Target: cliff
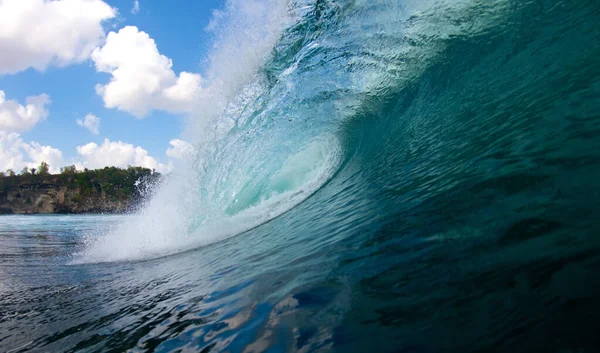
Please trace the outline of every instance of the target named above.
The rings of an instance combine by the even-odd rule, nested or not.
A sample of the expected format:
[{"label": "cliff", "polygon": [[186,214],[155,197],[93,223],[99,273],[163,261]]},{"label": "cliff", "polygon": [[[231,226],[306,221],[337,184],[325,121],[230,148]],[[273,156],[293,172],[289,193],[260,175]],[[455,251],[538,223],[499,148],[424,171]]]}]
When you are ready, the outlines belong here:
[{"label": "cliff", "polygon": [[0,179],[0,214],[39,214],[62,213],[124,213],[134,209],[146,195],[145,190],[151,189],[160,179],[160,174],[154,173],[148,169],[137,167],[131,167],[127,169],[107,168],[97,170],[76,172],[69,174],[47,175],[25,175],[5,176]]}]

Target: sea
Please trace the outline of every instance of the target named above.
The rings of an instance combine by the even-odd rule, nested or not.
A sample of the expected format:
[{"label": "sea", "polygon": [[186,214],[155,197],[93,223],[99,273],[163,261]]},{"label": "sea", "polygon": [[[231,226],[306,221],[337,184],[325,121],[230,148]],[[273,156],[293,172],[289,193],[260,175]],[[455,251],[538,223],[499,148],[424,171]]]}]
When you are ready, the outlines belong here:
[{"label": "sea", "polygon": [[184,122],[182,138],[194,146],[161,186],[149,191],[142,209],[125,215],[9,215],[0,217],[0,352],[388,352],[393,353],[480,352],[600,352],[600,2],[596,0],[229,0],[207,29],[213,43],[205,62],[203,88],[194,111]]}]

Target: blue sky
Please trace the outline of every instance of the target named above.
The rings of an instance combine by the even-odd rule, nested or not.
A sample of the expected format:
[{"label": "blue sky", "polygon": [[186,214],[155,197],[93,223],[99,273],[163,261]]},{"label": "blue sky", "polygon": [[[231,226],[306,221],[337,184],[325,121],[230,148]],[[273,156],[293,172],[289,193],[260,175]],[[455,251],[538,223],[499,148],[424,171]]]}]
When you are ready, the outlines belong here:
[{"label": "blue sky", "polygon": [[[116,165],[143,164],[165,171],[170,158],[177,153],[166,155],[169,142],[179,137],[182,129],[183,117],[193,104],[185,93],[179,94],[179,80],[181,72],[187,72],[191,81],[185,87],[198,87],[207,67],[206,59],[211,43],[211,33],[205,30],[211,19],[213,10],[224,7],[224,0],[203,0],[199,1],[179,0],[139,0],[139,11],[133,11],[134,0],[71,0],[71,4],[81,2],[81,8],[72,9],[79,19],[70,27],[69,21],[60,18],[48,19],[50,29],[58,26],[51,21],[66,25],[55,33],[45,34],[44,24],[36,25],[36,16],[50,17],[54,14],[47,4],[65,0],[0,0],[0,18],[4,6],[31,2],[29,9],[11,10],[15,24],[0,25],[0,52],[14,52],[13,62],[0,60],[0,91],[4,92],[4,110],[0,99],[0,140],[0,171],[9,168],[20,170],[23,165],[35,165],[43,158],[49,159],[54,172],[63,164],[76,164],[93,168],[108,164],[114,157]],[[146,40],[144,46],[154,40],[157,48],[156,61],[164,64],[147,63],[148,71],[162,70],[158,76],[167,77],[156,91],[128,99],[127,94],[120,93],[130,83],[134,85],[145,72],[134,61],[116,56],[127,56],[122,48],[128,48],[123,28],[129,28],[128,33],[132,40]],[[19,113],[19,108],[27,109],[27,98],[44,94],[50,97],[51,103],[37,105],[38,112],[37,123],[28,127],[23,113]],[[99,133],[95,134],[76,122],[90,113],[99,118]],[[73,33],[82,33],[80,38],[69,43],[53,45]],[[108,85],[118,72],[123,72],[126,78],[119,78],[121,86]],[[163,56],[172,61],[171,72],[165,68]],[[105,96],[97,91],[97,85],[106,85]],[[146,151],[127,154],[138,147]],[[149,83],[136,88],[137,95]],[[80,151],[76,147],[96,143]],[[109,41],[114,42],[114,50],[109,50]],[[43,48],[36,47],[36,43],[42,43]],[[79,50],[83,46],[88,46],[88,50]],[[74,59],[72,53],[73,49],[78,57]],[[125,154],[131,157],[116,158]],[[130,103],[136,98],[139,103]]]}]

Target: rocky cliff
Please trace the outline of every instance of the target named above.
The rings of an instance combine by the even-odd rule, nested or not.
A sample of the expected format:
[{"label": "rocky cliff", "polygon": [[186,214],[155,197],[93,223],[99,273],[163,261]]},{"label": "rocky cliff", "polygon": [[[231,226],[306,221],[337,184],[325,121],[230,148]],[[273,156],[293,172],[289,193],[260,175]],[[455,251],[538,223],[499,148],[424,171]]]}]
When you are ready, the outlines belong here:
[{"label": "rocky cliff", "polygon": [[[140,180],[145,180],[154,174],[148,170],[142,169],[126,174],[117,174],[126,170],[118,169],[116,174],[109,174],[110,170],[104,169],[104,173],[95,171],[88,171],[70,175],[34,175],[3,177],[0,181],[0,214],[38,214],[61,213],[122,213],[132,210],[144,197],[139,190]],[[157,181],[155,172],[151,182]]]},{"label": "rocky cliff", "polygon": [[82,200],[80,196],[80,192],[79,188],[70,188],[64,185],[50,181],[42,182],[24,182],[15,187],[0,192],[0,214],[24,214],[47,213],[119,213],[124,212],[130,208],[131,204],[130,200],[108,200],[106,196],[101,194],[94,197],[89,197]]}]

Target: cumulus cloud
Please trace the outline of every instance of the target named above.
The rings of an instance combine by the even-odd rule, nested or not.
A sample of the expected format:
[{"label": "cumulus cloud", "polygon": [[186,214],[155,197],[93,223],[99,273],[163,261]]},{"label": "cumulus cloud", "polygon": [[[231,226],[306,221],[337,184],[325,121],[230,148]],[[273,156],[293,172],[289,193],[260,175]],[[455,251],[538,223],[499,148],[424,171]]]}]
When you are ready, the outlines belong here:
[{"label": "cumulus cloud", "polygon": [[186,72],[182,72],[177,76],[172,69],[172,60],[165,56],[160,54],[154,40],[146,33],[133,26],[127,26],[116,32],[110,32],[107,37],[104,46],[95,49],[91,56],[95,64],[97,71],[111,74],[111,81],[104,85],[100,84],[96,86],[96,91],[103,99],[106,108],[114,108],[131,113],[139,118],[145,117],[153,110],[160,110],[172,113],[181,113],[188,112],[192,109],[195,97],[200,89],[201,83],[200,75]]},{"label": "cumulus cloud", "polygon": [[26,142],[23,147],[29,157],[33,161],[33,165],[38,166],[43,160],[50,165],[50,172],[55,173],[59,172],[60,168],[64,163],[62,152],[59,150],[50,146],[45,146],[40,144],[36,142],[32,142],[28,144]]},{"label": "cumulus cloud", "polygon": [[137,14],[139,12],[140,8],[139,2],[138,0],[134,0],[133,6],[132,11],[131,9],[132,14]]},{"label": "cumulus cloud", "polygon": [[192,144],[188,142],[178,139],[174,139],[169,142],[169,147],[166,152],[166,155],[171,158],[179,160],[182,160],[194,154],[195,150]]},{"label": "cumulus cloud", "polygon": [[50,166],[50,172],[55,173],[59,172],[60,168],[65,163],[61,151],[50,146],[45,146],[35,142],[28,143],[24,142],[18,133],[9,133],[4,131],[0,131],[0,170],[12,169],[18,174],[23,167],[37,167],[43,161],[47,162]]},{"label": "cumulus cloud", "polygon": [[93,169],[103,168],[107,166],[114,166],[124,168],[131,166],[143,166],[163,173],[171,171],[173,167],[172,162],[165,164],[159,162],[147,153],[148,151],[139,146],[119,141],[114,142],[107,139],[101,145],[90,143],[77,147],[78,159],[65,160],[61,151],[53,147],[44,145],[34,141],[28,143],[23,140],[19,133],[0,131],[0,171],[11,169],[19,174],[24,167],[31,168],[37,168],[43,160],[50,165],[50,173],[60,173],[60,168],[66,165],[76,165],[78,169],[88,168]]},{"label": "cumulus cloud", "polygon": [[83,127],[90,131],[92,134],[99,135],[100,121],[101,119],[91,113],[86,115],[84,119],[76,119],[76,123],[81,127]]},{"label": "cumulus cloud", "polygon": [[130,166],[141,166],[156,170],[160,172],[170,172],[171,166],[160,163],[154,158],[148,155],[148,151],[139,146],[119,141],[112,141],[105,139],[101,146],[93,142],[80,146],[76,147],[77,153],[84,159],[79,164],[87,168],[93,169],[102,168],[106,166],[115,166],[123,168]]},{"label": "cumulus cloud", "polygon": [[23,105],[14,100],[6,100],[6,96],[4,91],[0,89],[0,130],[11,132],[21,132],[29,130],[35,126],[39,122],[46,119],[48,115],[48,111],[46,109],[46,105],[50,103],[49,95],[44,94],[37,96],[31,96],[26,98],[26,104]]},{"label": "cumulus cloud", "polygon": [[102,0],[0,0],[0,58],[0,74],[13,74],[31,67],[41,71],[45,70],[50,65],[62,66],[82,62],[87,59],[93,50],[102,43],[105,33],[101,22],[114,18],[118,12]]},{"label": "cumulus cloud", "polygon": [[17,173],[27,164],[24,160],[24,152],[23,147],[24,143],[18,133],[8,133],[0,130],[0,170],[12,169]]}]

